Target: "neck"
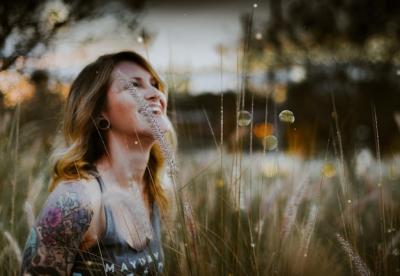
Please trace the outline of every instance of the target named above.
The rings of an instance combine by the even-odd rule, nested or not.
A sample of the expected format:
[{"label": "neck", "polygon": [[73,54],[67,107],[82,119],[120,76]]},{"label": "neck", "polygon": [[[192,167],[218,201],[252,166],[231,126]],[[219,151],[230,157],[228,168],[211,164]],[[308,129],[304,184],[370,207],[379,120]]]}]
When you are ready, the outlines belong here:
[{"label": "neck", "polygon": [[111,131],[107,132],[107,142],[105,154],[97,161],[95,163],[98,169],[107,177],[114,181],[109,182],[124,188],[130,187],[132,182],[139,185],[142,188],[144,188],[144,178],[150,154],[150,149],[154,143],[154,139],[147,137],[134,137]]}]

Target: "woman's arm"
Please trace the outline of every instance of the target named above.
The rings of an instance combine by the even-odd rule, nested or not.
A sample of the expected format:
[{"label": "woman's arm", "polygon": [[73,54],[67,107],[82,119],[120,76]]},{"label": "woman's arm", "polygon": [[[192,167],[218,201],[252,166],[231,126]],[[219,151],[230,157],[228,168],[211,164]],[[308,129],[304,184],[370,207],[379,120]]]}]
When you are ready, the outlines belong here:
[{"label": "woman's arm", "polygon": [[21,271],[21,275],[28,273],[32,275],[69,275],[76,255],[83,236],[89,227],[93,216],[93,206],[84,183],[80,182],[64,182],[57,185],[57,186],[46,201],[36,222],[30,233],[24,249]]}]

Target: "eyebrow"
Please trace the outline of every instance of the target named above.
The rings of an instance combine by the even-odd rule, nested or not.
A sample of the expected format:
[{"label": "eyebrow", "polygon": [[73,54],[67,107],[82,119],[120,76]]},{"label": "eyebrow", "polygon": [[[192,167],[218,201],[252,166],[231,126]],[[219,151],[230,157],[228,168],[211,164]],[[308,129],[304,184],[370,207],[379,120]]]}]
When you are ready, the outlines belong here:
[{"label": "eyebrow", "polygon": [[[143,80],[143,78],[139,77],[132,77],[129,79]],[[158,83],[158,82],[153,76],[152,78],[151,76],[150,81],[154,81]]]}]

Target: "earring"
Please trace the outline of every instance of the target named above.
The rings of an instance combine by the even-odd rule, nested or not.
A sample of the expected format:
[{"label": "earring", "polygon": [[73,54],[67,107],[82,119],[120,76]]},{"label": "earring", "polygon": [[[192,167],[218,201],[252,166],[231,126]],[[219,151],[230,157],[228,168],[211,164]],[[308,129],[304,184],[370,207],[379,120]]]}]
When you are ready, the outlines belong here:
[{"label": "earring", "polygon": [[101,130],[106,130],[110,128],[110,122],[105,118],[101,116],[98,120],[97,125]]}]

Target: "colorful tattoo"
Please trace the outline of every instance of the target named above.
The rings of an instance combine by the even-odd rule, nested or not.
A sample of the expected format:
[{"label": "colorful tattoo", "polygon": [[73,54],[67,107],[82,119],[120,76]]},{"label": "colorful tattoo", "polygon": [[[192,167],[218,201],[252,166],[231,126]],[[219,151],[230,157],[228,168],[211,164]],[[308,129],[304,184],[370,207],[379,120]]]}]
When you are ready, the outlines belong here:
[{"label": "colorful tattoo", "polygon": [[36,225],[32,228],[25,246],[21,270],[21,275],[27,272],[33,275],[68,275],[73,265],[75,257],[84,234],[88,229],[93,216],[93,211],[89,200],[85,195],[83,183],[65,183],[59,185],[54,192],[50,194],[37,220]]}]

